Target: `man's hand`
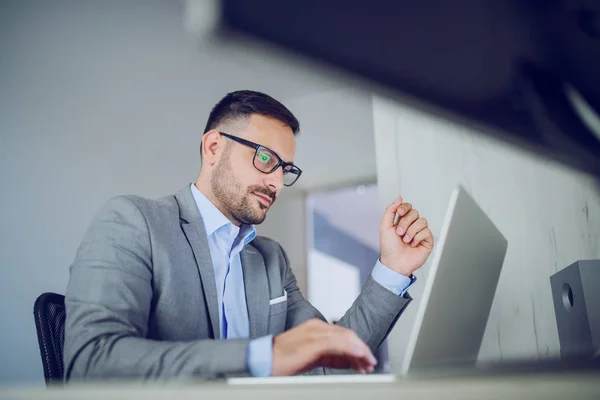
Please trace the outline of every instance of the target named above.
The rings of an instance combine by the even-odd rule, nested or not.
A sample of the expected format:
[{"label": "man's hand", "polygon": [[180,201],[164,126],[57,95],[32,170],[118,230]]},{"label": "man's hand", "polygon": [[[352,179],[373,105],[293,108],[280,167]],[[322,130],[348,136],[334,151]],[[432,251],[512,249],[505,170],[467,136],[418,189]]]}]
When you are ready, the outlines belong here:
[{"label": "man's hand", "polygon": [[359,373],[365,373],[372,372],[377,362],[369,348],[353,331],[336,325],[332,325],[318,319],[311,319],[281,334],[274,337],[273,346],[273,353],[272,376],[287,376],[307,372],[317,367],[324,367],[340,369],[353,369]]},{"label": "man's hand", "polygon": [[[428,227],[426,219],[420,217],[418,211],[408,203],[403,203],[402,197],[398,197],[395,202],[386,208],[380,227],[380,260],[383,265],[401,274],[408,276],[423,265],[429,256],[434,246],[432,233]],[[400,217],[396,226],[393,222],[397,212]]]}]

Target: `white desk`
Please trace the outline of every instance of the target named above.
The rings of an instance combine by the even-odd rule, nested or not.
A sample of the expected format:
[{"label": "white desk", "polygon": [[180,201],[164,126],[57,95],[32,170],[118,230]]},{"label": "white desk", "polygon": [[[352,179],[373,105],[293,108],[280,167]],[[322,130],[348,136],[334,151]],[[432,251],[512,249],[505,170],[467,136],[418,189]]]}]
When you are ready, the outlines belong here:
[{"label": "white desk", "polygon": [[572,373],[536,374],[525,376],[508,376],[431,379],[416,379],[398,380],[394,382],[364,383],[341,383],[303,384],[289,383],[269,385],[229,385],[223,382],[202,383],[136,384],[114,384],[72,385],[66,388],[29,388],[0,389],[0,399],[160,399],[238,399],[249,400],[342,399],[346,400],[357,399],[379,400],[390,399],[497,399],[501,400],[520,399],[600,399],[600,373],[594,373]]}]

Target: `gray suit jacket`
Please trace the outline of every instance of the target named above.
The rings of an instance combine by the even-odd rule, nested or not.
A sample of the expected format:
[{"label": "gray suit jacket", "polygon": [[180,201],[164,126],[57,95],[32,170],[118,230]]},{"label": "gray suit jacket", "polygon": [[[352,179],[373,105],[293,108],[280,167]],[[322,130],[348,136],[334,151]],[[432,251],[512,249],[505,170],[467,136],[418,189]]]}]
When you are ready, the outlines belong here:
[{"label": "gray suit jacket", "polygon": [[[246,356],[249,340],[269,334],[276,335],[311,318],[325,319],[301,294],[284,251],[278,243],[268,238],[257,237],[241,251],[241,256],[250,327],[250,339],[219,340],[219,319],[215,278],[203,221],[188,185],[176,194],[155,200],[132,196],[114,197],[99,211],[85,235],[70,270],[70,277],[66,293],[65,362],[65,379],[124,378],[146,379],[201,378],[248,375]],[[375,352],[411,299],[407,294],[399,298],[370,278],[364,286],[360,295],[338,324],[355,331]],[[287,292],[288,300],[271,306],[268,300],[283,296],[284,288]]]}]

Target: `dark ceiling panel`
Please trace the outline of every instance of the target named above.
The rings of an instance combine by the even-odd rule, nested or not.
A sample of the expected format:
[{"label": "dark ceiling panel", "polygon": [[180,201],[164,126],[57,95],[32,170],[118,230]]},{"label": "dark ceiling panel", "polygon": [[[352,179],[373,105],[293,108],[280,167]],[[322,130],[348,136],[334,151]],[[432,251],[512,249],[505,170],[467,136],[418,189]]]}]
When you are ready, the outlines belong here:
[{"label": "dark ceiling panel", "polygon": [[596,110],[600,108],[600,1],[504,0],[334,1],[296,0],[222,0],[222,32],[233,31],[262,39],[340,68],[438,109],[479,126],[490,127],[485,132],[549,156],[573,166],[600,176],[600,141],[581,122],[566,99],[562,89],[566,81],[573,85]]}]

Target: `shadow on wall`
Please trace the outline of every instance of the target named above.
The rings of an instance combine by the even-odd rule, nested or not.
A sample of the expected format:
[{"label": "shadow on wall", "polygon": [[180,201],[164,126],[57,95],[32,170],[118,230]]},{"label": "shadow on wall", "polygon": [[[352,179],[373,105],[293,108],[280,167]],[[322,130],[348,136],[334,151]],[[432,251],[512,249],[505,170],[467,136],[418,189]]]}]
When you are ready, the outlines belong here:
[{"label": "shadow on wall", "polygon": [[318,212],[314,211],[312,215],[313,221],[313,239],[312,248],[344,262],[357,268],[359,272],[361,286],[365,283],[379,255],[378,251],[370,247],[354,237],[338,228],[329,221],[326,216]]}]

